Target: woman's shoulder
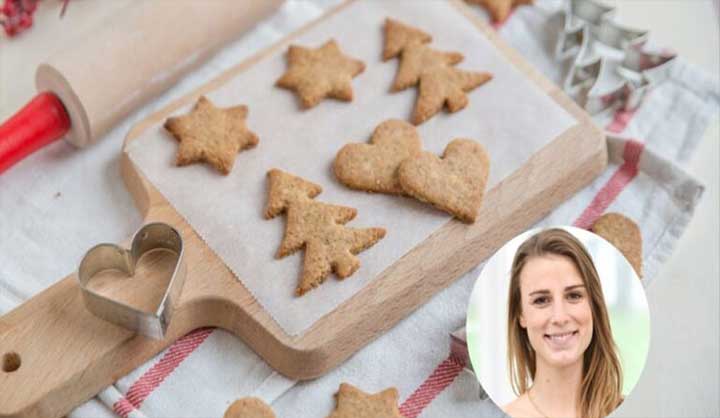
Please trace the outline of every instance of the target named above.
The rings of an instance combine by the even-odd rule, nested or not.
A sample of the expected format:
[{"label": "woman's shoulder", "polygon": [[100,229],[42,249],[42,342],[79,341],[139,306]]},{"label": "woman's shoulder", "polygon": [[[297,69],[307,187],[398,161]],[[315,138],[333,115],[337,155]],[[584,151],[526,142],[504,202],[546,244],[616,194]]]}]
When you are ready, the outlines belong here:
[{"label": "woman's shoulder", "polygon": [[522,418],[535,417],[536,415],[535,411],[528,399],[527,392],[506,405],[502,408],[504,412],[508,415],[513,418]]}]

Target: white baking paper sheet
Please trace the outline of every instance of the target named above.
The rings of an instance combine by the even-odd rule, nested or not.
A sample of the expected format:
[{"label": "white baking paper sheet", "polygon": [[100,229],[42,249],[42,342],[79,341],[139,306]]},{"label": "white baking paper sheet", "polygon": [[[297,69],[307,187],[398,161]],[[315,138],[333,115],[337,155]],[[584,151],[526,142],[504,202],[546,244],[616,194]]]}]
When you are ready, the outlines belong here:
[{"label": "white baking paper sheet", "polygon": [[[286,71],[285,48],[267,57],[207,96],[218,106],[249,105],[248,127],[261,138],[257,148],[238,154],[233,172],[225,177],[203,164],[175,168],[176,141],[158,123],[129,145],[129,155],[134,163],[219,256],[288,334],[298,335],[374,279],[380,273],[449,220],[451,216],[408,198],[352,191],[336,181],[331,168],[335,153],[347,142],[366,142],[377,125],[388,118],[409,119],[417,95],[415,87],[399,93],[389,93],[399,60],[384,62],[380,60],[383,43],[382,28],[385,17],[393,17],[433,34],[432,48],[461,51],[466,57],[458,68],[492,72],[495,79],[469,93],[469,106],[456,114],[441,113],[418,127],[425,149],[440,154],[452,138],[463,137],[481,141],[491,156],[489,189],[523,165],[531,155],[575,123],[574,119],[513,67],[454,5],[441,1],[358,1],[301,35],[294,43],[314,48],[335,37],[344,53],[365,61],[367,70],[353,80],[355,98],[351,103],[328,100],[309,110],[301,110],[293,92],[274,87],[274,81]],[[358,216],[348,227],[386,227],[387,237],[359,255],[362,267],[353,275],[341,281],[332,276],[324,284],[301,297],[293,296],[301,272],[303,251],[279,260],[273,258],[283,237],[285,218],[265,220],[262,215],[267,195],[266,172],[276,167],[321,185],[324,190],[316,200],[358,208]],[[184,114],[191,108],[185,107],[175,114]]]}]

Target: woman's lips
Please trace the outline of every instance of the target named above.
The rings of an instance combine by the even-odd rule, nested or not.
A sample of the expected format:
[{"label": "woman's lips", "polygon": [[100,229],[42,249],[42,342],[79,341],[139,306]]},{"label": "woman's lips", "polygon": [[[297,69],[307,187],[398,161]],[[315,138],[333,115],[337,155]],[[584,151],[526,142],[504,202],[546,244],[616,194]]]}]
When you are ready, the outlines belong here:
[{"label": "woman's lips", "polygon": [[573,345],[579,332],[577,330],[571,331],[559,333],[545,334],[544,339],[548,344],[552,348],[558,350],[564,349],[569,347]]}]

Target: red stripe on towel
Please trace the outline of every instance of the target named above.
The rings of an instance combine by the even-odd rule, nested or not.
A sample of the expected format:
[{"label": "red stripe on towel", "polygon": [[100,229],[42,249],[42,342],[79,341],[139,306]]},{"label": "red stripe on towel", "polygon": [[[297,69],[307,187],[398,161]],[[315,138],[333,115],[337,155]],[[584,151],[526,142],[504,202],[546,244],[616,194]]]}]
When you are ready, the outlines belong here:
[{"label": "red stripe on towel", "polygon": [[440,363],[430,375],[400,407],[400,413],[406,418],[416,418],[435,397],[451,384],[460,373],[464,366],[460,360],[451,355],[441,363]]},{"label": "red stripe on towel", "polygon": [[135,408],[127,399],[123,397],[113,404],[113,411],[117,414],[124,418],[126,418]]},{"label": "red stripe on towel", "polygon": [[637,110],[619,110],[615,112],[613,120],[606,128],[607,131],[614,133],[619,133],[623,131],[627,126]]},{"label": "red stripe on towel", "polygon": [[118,401],[113,405],[113,411],[124,417],[131,411],[140,407],[143,402],[165,379],[168,376],[213,332],[214,328],[201,328],[191,332],[179,339],[171,345],[160,360],[140,377],[130,388],[124,397]]},{"label": "red stripe on towel", "polygon": [[638,164],[644,147],[643,143],[632,140],[628,140],[624,148],[623,155],[624,162],[603,186],[573,225],[574,226],[586,229],[590,227],[598,217],[602,215],[609,206],[638,173]]}]

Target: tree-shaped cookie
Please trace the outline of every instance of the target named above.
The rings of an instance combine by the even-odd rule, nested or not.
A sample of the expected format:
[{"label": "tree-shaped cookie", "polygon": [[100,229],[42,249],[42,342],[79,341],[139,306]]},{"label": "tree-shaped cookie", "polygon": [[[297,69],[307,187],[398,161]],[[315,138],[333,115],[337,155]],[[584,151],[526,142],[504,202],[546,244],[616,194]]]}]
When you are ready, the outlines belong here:
[{"label": "tree-shaped cookie", "polygon": [[492,75],[486,72],[473,72],[465,71],[452,67],[441,67],[425,72],[420,76],[419,95],[411,119],[414,124],[419,125],[436,114],[445,106],[451,114],[467,107],[468,101],[466,93],[490,80]]},{"label": "tree-shaped cookie", "polygon": [[300,281],[296,289],[296,294],[300,296],[323,282],[332,271],[341,279],[350,276],[359,268],[360,264],[356,254],[370,247],[385,236],[385,230],[381,228],[366,228],[360,229],[344,226],[356,216],[356,209],[319,202],[313,200],[322,190],[320,186],[277,169],[273,169],[268,172],[269,190],[268,202],[265,211],[265,218],[270,219],[282,213],[288,214],[284,237],[277,253],[278,259],[305,248],[303,270]]},{"label": "tree-shaped cookie", "polygon": [[400,91],[418,85],[423,74],[430,73],[436,69],[447,68],[462,61],[464,57],[461,53],[439,51],[432,49],[425,45],[416,44],[407,46],[403,49],[398,69],[390,91]]},{"label": "tree-shaped cookie", "polygon": [[197,101],[192,111],[188,114],[167,119],[164,126],[180,143],[175,163],[180,166],[186,165],[196,162],[207,162],[223,174],[229,174],[234,164],[236,154],[245,149],[253,147],[259,142],[258,137],[248,129],[245,122],[249,109],[243,105],[226,108],[215,107],[206,97],[202,96]]},{"label": "tree-shaped cookie", "polygon": [[[391,91],[398,91],[417,85],[419,90],[418,98],[411,119],[414,124],[421,124],[436,114],[446,105],[449,112],[455,112],[465,107],[468,102],[466,92],[470,91],[492,79],[492,74],[485,72],[473,72],[461,70],[454,66],[464,59],[461,53],[438,51],[431,48],[417,36],[396,35],[397,31],[406,35],[411,30],[420,30],[388,19],[385,24],[385,50],[400,56],[400,64]],[[397,29],[398,25],[402,25],[402,29]],[[397,41],[404,38],[405,42]]]},{"label": "tree-shaped cookie", "polygon": [[362,61],[351,58],[343,54],[335,40],[331,39],[320,47],[315,49],[294,45],[290,46],[287,54],[288,68],[276,83],[277,86],[293,90],[297,93],[303,107],[308,108],[313,107],[326,97],[347,101],[351,101],[353,97],[352,82],[353,78],[364,71],[365,65]]},{"label": "tree-shaped cookie", "polygon": [[383,60],[386,61],[399,55],[406,46],[417,43],[422,44],[432,42],[432,36],[416,28],[404,24],[388,17],[385,22],[384,29],[385,43],[383,53]]}]

